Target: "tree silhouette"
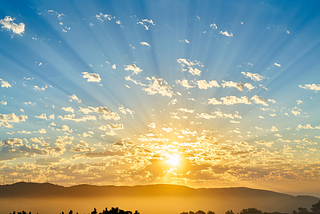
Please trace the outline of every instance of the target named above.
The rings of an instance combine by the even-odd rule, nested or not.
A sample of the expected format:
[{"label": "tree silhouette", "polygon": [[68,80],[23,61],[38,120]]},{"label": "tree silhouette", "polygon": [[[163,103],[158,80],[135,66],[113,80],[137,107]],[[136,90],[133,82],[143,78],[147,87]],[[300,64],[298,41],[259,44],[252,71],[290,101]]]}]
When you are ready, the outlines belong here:
[{"label": "tree silhouette", "polygon": [[249,209],[244,209],[239,213],[242,214],[262,214],[262,211],[255,208],[247,208]]},{"label": "tree silhouette", "polygon": [[320,214],[320,199],[319,202],[318,202],[315,204],[313,204],[311,210],[313,214]]},{"label": "tree silhouette", "polygon": [[194,214],[206,214],[204,211],[200,210],[199,210]]},{"label": "tree silhouette", "polygon": [[216,213],[212,211],[208,211],[207,214],[214,214]]},{"label": "tree silhouette", "polygon": [[224,213],[226,214],[233,214],[235,213],[231,210],[229,210]]}]

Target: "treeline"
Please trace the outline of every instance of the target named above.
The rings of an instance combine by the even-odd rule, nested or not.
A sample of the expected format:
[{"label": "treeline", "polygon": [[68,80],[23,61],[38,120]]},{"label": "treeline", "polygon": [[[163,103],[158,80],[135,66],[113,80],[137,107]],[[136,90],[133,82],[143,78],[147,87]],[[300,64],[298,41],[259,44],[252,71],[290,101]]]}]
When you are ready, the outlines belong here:
[{"label": "treeline", "polygon": [[[93,214],[140,214],[137,210],[133,213],[132,211],[125,211],[121,209],[120,210],[117,206],[116,208],[112,207],[109,211],[107,208],[101,212],[98,213],[97,209],[95,207],[94,210],[90,213]],[[17,212],[13,211],[14,212],[9,214],[32,214],[31,212],[27,212],[23,211],[15,213]],[[78,212],[76,213],[73,212],[73,210],[70,210],[70,211],[66,213],[62,212],[59,214],[79,214]]]},{"label": "treeline", "polygon": [[[307,208],[299,207],[298,210],[299,211],[293,210],[291,214],[320,214],[320,201],[315,204],[313,204],[310,211],[309,212]],[[272,212],[274,213],[262,212],[262,211],[255,208],[247,208],[249,209],[244,209],[239,213],[236,214],[287,214],[288,213]],[[195,212],[192,211],[179,213],[182,214],[214,214],[216,213],[212,211],[208,211],[207,213],[201,210],[199,210]],[[224,213],[226,214],[235,214],[232,210],[229,210]]]},{"label": "treeline", "polygon": [[[137,210],[133,213],[132,211],[126,211],[122,210],[117,207],[116,208],[112,207],[109,211],[106,207],[102,212],[98,212],[95,207],[94,210],[90,213],[93,214],[140,214]],[[310,212],[307,208],[299,207],[298,210],[299,211],[293,210],[291,214],[320,214],[320,201],[311,206]],[[256,209],[258,208],[247,208],[249,209],[244,209],[239,213],[236,214],[288,214],[289,213],[272,212],[274,213],[262,212],[263,211]],[[182,214],[215,214],[215,212],[213,211],[208,211],[207,213],[201,210],[199,210],[195,212],[192,211],[179,213]],[[17,213],[14,211],[15,212],[9,214],[32,214],[31,212],[28,213],[24,211],[18,212]],[[224,213],[226,214],[235,214],[232,210],[229,210]],[[71,209],[67,214],[78,214],[78,212],[74,213]],[[62,214],[66,214],[63,212],[59,213]]]}]

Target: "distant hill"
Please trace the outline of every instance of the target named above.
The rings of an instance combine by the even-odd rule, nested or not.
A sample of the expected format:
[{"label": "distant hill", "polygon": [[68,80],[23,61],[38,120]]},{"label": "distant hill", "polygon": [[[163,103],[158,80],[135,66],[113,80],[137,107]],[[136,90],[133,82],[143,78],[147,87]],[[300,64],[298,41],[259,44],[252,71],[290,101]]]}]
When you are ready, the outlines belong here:
[{"label": "distant hill", "polygon": [[[132,186],[103,186],[81,185],[66,187],[56,185],[48,183],[27,183],[21,182],[10,185],[0,185],[0,211],[8,209],[8,213],[19,208],[28,211],[27,208],[33,209],[35,213],[59,213],[64,209],[69,209],[78,210],[80,214],[84,208],[87,214],[94,207],[106,207],[117,206],[123,209],[128,210],[138,209],[143,214],[178,214],[182,212],[191,210],[195,211],[201,209],[205,211],[210,210],[214,211],[219,214],[231,209],[235,212],[239,212],[244,208],[255,207],[265,212],[277,212],[290,213],[300,207],[305,207],[310,209],[311,205],[317,203],[320,199],[312,196],[294,196],[270,191],[246,188],[242,187],[222,188],[205,188],[195,189],[183,186],[158,184],[160,185]],[[47,209],[49,206],[51,211]]]}]

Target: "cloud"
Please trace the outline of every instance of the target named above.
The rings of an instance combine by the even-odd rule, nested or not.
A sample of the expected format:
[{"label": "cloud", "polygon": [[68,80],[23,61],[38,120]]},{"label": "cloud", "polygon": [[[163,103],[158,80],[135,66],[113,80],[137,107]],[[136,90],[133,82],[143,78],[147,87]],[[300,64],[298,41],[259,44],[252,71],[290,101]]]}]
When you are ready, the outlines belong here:
[{"label": "cloud", "polygon": [[3,79],[0,78],[1,86],[1,87],[5,87],[8,88],[12,86],[8,83],[8,82],[3,80]]},{"label": "cloud", "polygon": [[138,67],[134,64],[130,65],[124,65],[126,66],[125,70],[128,71],[133,71],[132,75],[137,74],[138,74],[143,71],[142,69]]},{"label": "cloud", "polygon": [[4,25],[1,27],[4,28],[5,28],[9,30],[12,30],[13,33],[21,35],[23,32],[24,34],[25,28],[25,24],[21,22],[21,24],[20,22],[18,26],[17,24],[13,22],[15,19],[16,18],[12,18],[9,16],[5,16],[5,18],[0,20],[0,24]]},{"label": "cloud", "polygon": [[7,105],[7,102],[2,100],[0,103],[0,104],[5,105]]},{"label": "cloud", "polygon": [[221,31],[218,33],[224,35],[228,37],[233,37],[233,36],[232,32],[230,35],[226,30],[225,32]]},{"label": "cloud", "polygon": [[274,66],[281,67],[281,64],[275,63],[273,64],[276,65]]},{"label": "cloud", "polygon": [[65,120],[69,120],[77,122],[84,122],[88,120],[96,120],[96,116],[91,115],[87,115],[81,118],[77,118],[76,120],[75,115],[76,114],[67,114],[69,115],[65,115],[62,117],[63,116],[58,116],[60,119]]},{"label": "cloud", "polygon": [[180,108],[176,110],[188,113],[192,113],[196,110],[194,109],[188,109],[184,108]]},{"label": "cloud", "polygon": [[275,104],[277,102],[273,99],[268,99],[268,102],[271,102]]},{"label": "cloud", "polygon": [[102,14],[100,11],[100,14],[96,15],[96,18],[99,20],[103,22],[105,20],[109,20],[109,21],[115,18],[115,17],[109,14]]},{"label": "cloud", "polygon": [[33,89],[36,91],[39,90],[40,91],[44,91],[45,89],[45,87],[40,87],[35,85]]},{"label": "cloud", "polygon": [[240,91],[244,91],[243,90],[245,87],[248,88],[249,91],[255,88],[255,86],[253,86],[249,83],[239,83],[231,81],[224,81],[224,79],[222,84],[220,84],[224,87],[223,88],[227,87],[231,88],[232,87],[236,88]]},{"label": "cloud", "polygon": [[303,103],[304,102],[300,100],[296,100],[298,106],[299,105]]},{"label": "cloud", "polygon": [[262,81],[260,80],[265,79],[265,77],[260,75],[257,73],[243,72],[240,73],[244,75],[245,75],[246,78],[250,78],[251,80],[258,81]]},{"label": "cloud", "polygon": [[142,20],[137,22],[137,24],[140,24],[145,27],[145,30],[149,30],[150,25],[155,25],[151,19],[142,19]]},{"label": "cloud", "polygon": [[63,110],[69,112],[74,113],[74,109],[71,107],[62,107]]},{"label": "cloud", "polygon": [[35,118],[43,119],[48,120],[46,114],[42,114],[38,116],[35,116]]},{"label": "cloud", "polygon": [[100,82],[101,80],[100,76],[99,74],[84,72],[82,72],[83,76],[83,78],[87,78],[87,82]]},{"label": "cloud", "polygon": [[300,88],[312,90],[319,91],[320,89],[320,84],[316,85],[317,84],[305,84],[304,86],[300,85],[299,86]]},{"label": "cloud", "polygon": [[24,115],[16,116],[14,113],[10,114],[1,114],[0,112],[0,126],[3,126],[8,128],[12,128],[13,126],[7,122],[11,122],[18,123],[22,121],[26,121],[27,118],[28,120],[28,116]]},{"label": "cloud", "polygon": [[217,25],[214,23],[209,25],[211,26],[210,27],[216,30],[217,29],[218,29]]},{"label": "cloud", "polygon": [[[194,68],[191,66],[195,66],[204,67],[201,62],[196,60],[194,61],[193,62],[187,59],[183,59],[181,58],[176,61],[181,64],[182,72],[184,71],[188,71],[193,75],[199,75],[200,77],[201,72],[198,68]],[[187,68],[184,67],[187,66]]]},{"label": "cloud", "polygon": [[126,114],[127,112],[131,115],[135,114],[133,113],[135,112],[129,109],[124,107],[125,106],[121,106],[118,108],[121,113]]},{"label": "cloud", "polygon": [[150,47],[149,43],[145,42],[140,42],[140,44],[146,46]]},{"label": "cloud", "polygon": [[63,125],[62,127],[62,131],[67,131],[71,133],[74,131],[67,126],[68,125]]},{"label": "cloud", "polygon": [[241,96],[243,97],[239,98],[235,96],[226,96],[228,97],[223,97],[219,99],[223,101],[222,102],[217,100],[215,99],[217,98],[208,99],[208,104],[217,105],[221,104],[226,105],[230,105],[242,103],[247,104],[251,104],[250,100],[245,96]]},{"label": "cloud", "polygon": [[80,99],[74,94],[69,96],[71,99],[68,101],[72,102],[71,98],[72,99],[78,101],[80,104],[82,102],[81,99]]},{"label": "cloud", "polygon": [[274,126],[272,126],[271,132],[275,132],[279,130]]},{"label": "cloud", "polygon": [[199,80],[195,83],[197,84],[199,89],[205,89],[215,87],[219,88],[220,86],[217,82],[216,80],[209,81],[208,84],[206,80]]},{"label": "cloud", "polygon": [[189,83],[187,79],[183,79],[182,81],[178,80],[176,80],[176,83],[179,84],[184,87],[188,89],[190,88],[194,88],[196,86],[194,86],[189,85]]},{"label": "cloud", "polygon": [[257,104],[261,104],[265,106],[268,106],[267,102],[264,100],[265,99],[259,96],[255,95],[249,100],[255,100],[253,101]]},{"label": "cloud", "polygon": [[116,64],[113,64],[112,67],[112,69],[116,69]]},{"label": "cloud", "polygon": [[318,126],[312,127],[311,124],[307,124],[302,126],[300,123],[297,128],[297,130],[302,129],[320,129],[320,126]]},{"label": "cloud", "polygon": [[171,88],[166,81],[161,78],[152,77],[151,80],[148,76],[146,79],[150,81],[150,84],[146,87],[141,89],[141,90],[145,91],[150,95],[159,94],[162,96],[166,96],[171,97],[175,94],[171,91]]},{"label": "cloud", "polygon": [[150,123],[148,126],[148,127],[153,128],[157,127],[156,126],[155,123]]}]

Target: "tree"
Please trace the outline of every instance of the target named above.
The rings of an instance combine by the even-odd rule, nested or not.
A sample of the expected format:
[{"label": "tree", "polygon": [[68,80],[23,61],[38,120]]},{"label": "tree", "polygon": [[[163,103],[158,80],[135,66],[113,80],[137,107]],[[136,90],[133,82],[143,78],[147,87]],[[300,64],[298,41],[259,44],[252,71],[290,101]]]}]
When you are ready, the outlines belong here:
[{"label": "tree", "polygon": [[204,211],[200,210],[199,210],[194,214],[206,214]]},{"label": "tree", "polygon": [[319,202],[315,204],[313,204],[311,210],[313,214],[320,214],[320,199]]},{"label": "tree", "polygon": [[233,214],[235,213],[231,210],[229,210],[224,213],[226,214]]},{"label": "tree", "polygon": [[73,211],[71,210],[70,209],[69,214],[73,214]]},{"label": "tree", "polygon": [[93,214],[97,214],[97,211],[95,207],[94,210],[90,213]]},{"label": "tree", "polygon": [[207,214],[214,214],[216,213],[212,211],[208,211]]},{"label": "tree", "polygon": [[244,209],[239,213],[242,214],[262,214],[262,211],[255,208],[247,208],[249,209]]},{"label": "tree", "polygon": [[310,214],[310,212],[306,209],[308,208],[299,207],[298,210],[298,214]]}]

